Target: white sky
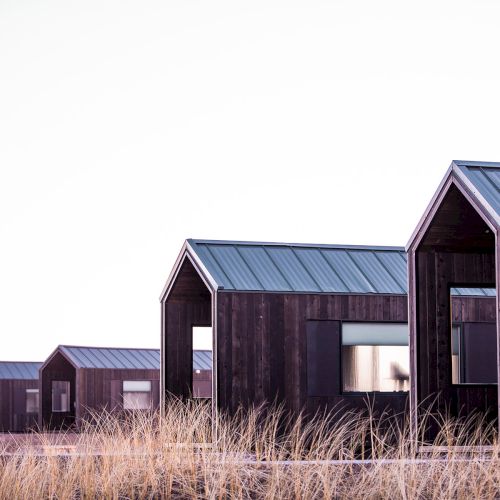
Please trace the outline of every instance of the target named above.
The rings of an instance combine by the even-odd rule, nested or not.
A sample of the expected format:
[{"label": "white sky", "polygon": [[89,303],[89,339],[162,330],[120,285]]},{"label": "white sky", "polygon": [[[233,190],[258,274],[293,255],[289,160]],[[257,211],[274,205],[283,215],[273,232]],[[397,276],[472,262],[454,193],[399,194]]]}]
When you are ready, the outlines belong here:
[{"label": "white sky", "polygon": [[185,237],[327,243],[404,245],[452,159],[500,160],[499,120],[500,112],[500,4],[499,0],[385,1],[362,0],[140,1],[0,0],[0,336],[0,359],[42,360],[60,343],[90,345],[158,347],[160,342],[160,311],[158,297]]}]

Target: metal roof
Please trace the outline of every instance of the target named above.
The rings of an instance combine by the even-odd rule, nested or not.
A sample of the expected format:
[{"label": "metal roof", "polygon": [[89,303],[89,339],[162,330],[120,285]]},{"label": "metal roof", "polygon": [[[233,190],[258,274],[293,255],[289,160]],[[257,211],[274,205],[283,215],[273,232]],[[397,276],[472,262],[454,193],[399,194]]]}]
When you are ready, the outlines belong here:
[{"label": "metal roof", "polygon": [[[272,243],[188,239],[188,243],[219,288],[224,290],[315,293],[366,293],[407,295],[407,255],[402,247],[382,247]],[[451,294],[461,296],[495,296],[495,290],[487,288],[451,288]]]},{"label": "metal roof", "polygon": [[199,240],[188,239],[187,243],[220,289],[241,291],[295,292],[306,293],[347,293],[406,294],[406,253],[402,247],[377,247],[274,243]]},{"label": "metal roof", "polygon": [[77,368],[93,368],[116,369],[160,369],[160,349],[118,348],[90,347],[60,345],[58,348]]},{"label": "metal roof", "polygon": [[193,350],[193,369],[198,370],[212,370],[212,351],[204,350]]},{"label": "metal roof", "polygon": [[32,380],[37,380],[39,377],[39,369],[43,364],[40,362],[28,362],[6,361],[2,361],[0,364],[0,379]]},{"label": "metal roof", "polygon": [[454,169],[461,178],[465,181],[469,188],[487,211],[498,220],[500,212],[500,163],[486,162],[458,161],[458,160],[453,161]]}]

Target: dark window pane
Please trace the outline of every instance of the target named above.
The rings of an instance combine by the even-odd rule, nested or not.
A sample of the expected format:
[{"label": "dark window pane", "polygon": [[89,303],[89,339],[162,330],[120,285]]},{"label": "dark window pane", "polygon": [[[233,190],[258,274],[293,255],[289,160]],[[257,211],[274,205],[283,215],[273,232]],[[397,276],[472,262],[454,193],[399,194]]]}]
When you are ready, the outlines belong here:
[{"label": "dark window pane", "polygon": [[338,321],[307,321],[307,387],[309,396],[332,396],[340,394],[340,386],[339,382],[340,374],[340,340],[339,336],[340,326]]}]

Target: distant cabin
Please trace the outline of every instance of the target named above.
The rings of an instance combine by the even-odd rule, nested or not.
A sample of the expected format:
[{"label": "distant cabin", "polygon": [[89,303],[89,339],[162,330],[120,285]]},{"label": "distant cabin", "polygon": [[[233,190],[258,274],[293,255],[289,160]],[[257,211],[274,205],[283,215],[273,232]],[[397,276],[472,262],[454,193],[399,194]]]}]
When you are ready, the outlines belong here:
[{"label": "distant cabin", "polygon": [[[500,247],[499,238],[500,212],[500,163],[453,161],[408,243],[411,371],[411,402],[413,421],[416,426],[421,411],[431,408],[457,417],[479,412],[485,414],[491,422],[498,420],[498,387],[499,367],[497,347],[500,336],[498,309]],[[489,299],[481,301],[470,299],[457,306],[453,298],[453,290],[457,287],[466,287],[471,295],[488,295]],[[458,316],[466,317],[465,323],[456,320]]]},{"label": "distant cabin", "polygon": [[39,425],[44,429],[79,428],[82,420],[89,417],[91,412],[98,412],[104,409],[111,412],[127,410],[152,410],[158,407],[159,399],[160,353],[158,349],[112,348],[59,345],[40,368],[40,404]]},{"label": "distant cabin", "polygon": [[4,361],[0,363],[0,432],[24,432],[30,429],[36,428],[38,420],[39,399],[38,392],[39,369],[43,364],[40,362],[18,362]]}]

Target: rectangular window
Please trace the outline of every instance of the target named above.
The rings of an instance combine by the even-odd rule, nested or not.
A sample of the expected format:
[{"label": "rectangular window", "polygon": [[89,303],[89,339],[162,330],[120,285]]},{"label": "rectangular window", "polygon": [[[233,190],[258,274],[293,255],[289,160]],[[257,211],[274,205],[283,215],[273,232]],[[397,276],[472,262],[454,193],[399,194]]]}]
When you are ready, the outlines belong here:
[{"label": "rectangular window", "polygon": [[338,365],[340,358],[340,341],[339,337],[340,327],[340,321],[315,321],[311,320],[307,321],[306,332],[307,362],[307,388],[308,396],[313,397],[324,397],[340,395],[340,386]]},{"label": "rectangular window", "polygon": [[408,325],[404,323],[342,323],[342,359],[343,391],[348,392],[400,392],[409,390],[409,370]]},{"label": "rectangular window", "polygon": [[37,389],[26,389],[26,413],[38,413],[39,403],[39,390]]},{"label": "rectangular window", "polygon": [[66,381],[52,380],[52,412],[70,412],[70,382]]},{"label": "rectangular window", "polygon": [[[453,384],[497,384],[497,345],[495,288],[452,288],[450,292],[451,314],[452,321],[451,334],[451,376]],[[476,322],[479,318],[482,322]]]},{"label": "rectangular window", "polygon": [[149,409],[152,407],[151,381],[146,380],[134,381],[123,381],[123,408],[128,410]]},{"label": "rectangular window", "polygon": [[192,329],[192,343],[193,347],[192,356],[192,382],[191,393],[194,398],[212,398],[212,354],[213,350],[212,343],[212,327],[200,327],[194,326]]}]

